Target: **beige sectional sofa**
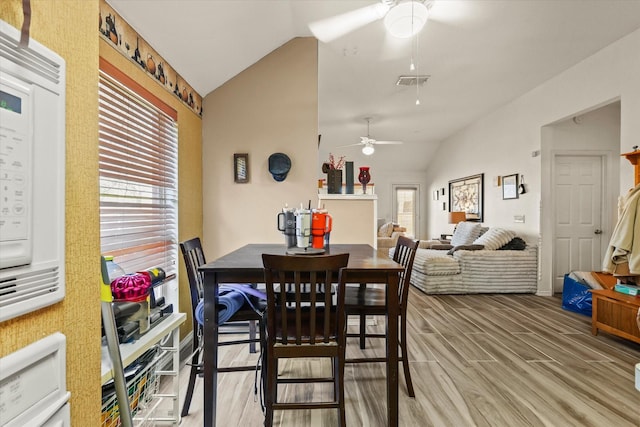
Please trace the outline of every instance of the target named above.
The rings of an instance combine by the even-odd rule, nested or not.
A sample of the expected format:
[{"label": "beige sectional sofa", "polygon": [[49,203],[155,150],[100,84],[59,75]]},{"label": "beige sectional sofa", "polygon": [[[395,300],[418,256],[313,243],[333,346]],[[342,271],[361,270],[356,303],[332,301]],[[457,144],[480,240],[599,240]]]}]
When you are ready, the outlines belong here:
[{"label": "beige sectional sofa", "polygon": [[482,228],[479,223],[463,222],[458,225],[449,245],[444,247],[441,241],[421,241],[415,257],[410,283],[427,294],[517,293],[533,293],[537,292],[538,264],[537,247],[527,244],[512,231],[499,228]]},{"label": "beige sectional sofa", "polygon": [[398,238],[406,235],[406,229],[392,222],[385,222],[380,225],[378,229],[377,240],[377,250],[384,249],[395,248]]}]

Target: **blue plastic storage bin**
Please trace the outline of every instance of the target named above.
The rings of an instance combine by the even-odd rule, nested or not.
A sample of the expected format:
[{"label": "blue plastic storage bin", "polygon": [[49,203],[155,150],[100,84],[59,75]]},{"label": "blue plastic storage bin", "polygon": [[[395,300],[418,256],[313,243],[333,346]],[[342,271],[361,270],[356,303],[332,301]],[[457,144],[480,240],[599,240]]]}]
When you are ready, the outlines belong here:
[{"label": "blue plastic storage bin", "polygon": [[565,273],[563,284],[562,305],[563,309],[588,316],[592,316],[592,295],[590,291],[590,287],[571,278]]}]

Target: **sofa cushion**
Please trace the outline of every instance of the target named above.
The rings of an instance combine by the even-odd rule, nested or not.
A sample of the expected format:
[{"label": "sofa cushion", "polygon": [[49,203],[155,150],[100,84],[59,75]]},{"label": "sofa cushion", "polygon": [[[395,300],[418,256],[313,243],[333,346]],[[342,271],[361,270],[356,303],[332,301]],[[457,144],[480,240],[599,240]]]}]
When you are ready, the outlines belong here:
[{"label": "sofa cushion", "polygon": [[481,224],[476,222],[459,222],[452,236],[450,244],[454,246],[474,244],[479,235],[481,227]]},{"label": "sofa cushion", "polygon": [[[421,249],[416,252],[413,269],[430,276],[434,275],[438,276],[455,275],[460,274],[460,267],[457,261],[444,250]],[[389,255],[392,256],[391,250]]]},{"label": "sofa cushion", "polygon": [[378,233],[378,237],[391,237],[391,235],[393,231],[393,222],[389,222],[384,224],[379,228]]},{"label": "sofa cushion", "polygon": [[496,250],[510,242],[516,235],[514,231],[504,229],[496,227],[492,227],[485,233],[474,241],[473,244],[484,245],[486,250]]}]

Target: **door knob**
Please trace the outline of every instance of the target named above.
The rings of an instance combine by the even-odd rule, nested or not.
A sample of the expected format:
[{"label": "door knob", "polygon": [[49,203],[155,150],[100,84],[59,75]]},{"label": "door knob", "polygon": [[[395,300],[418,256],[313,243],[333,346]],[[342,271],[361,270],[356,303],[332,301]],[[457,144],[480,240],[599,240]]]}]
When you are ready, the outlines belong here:
[{"label": "door knob", "polygon": [[596,229],[594,232],[594,234],[599,235],[603,233],[603,231],[599,229]]}]

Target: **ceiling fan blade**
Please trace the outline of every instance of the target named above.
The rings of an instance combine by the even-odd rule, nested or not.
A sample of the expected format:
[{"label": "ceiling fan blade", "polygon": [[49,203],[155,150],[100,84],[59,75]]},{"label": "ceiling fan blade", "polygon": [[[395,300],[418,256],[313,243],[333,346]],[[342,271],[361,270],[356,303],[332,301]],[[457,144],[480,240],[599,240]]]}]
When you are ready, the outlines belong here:
[{"label": "ceiling fan blade", "polygon": [[391,145],[396,145],[403,144],[403,142],[401,141],[375,141],[374,144]]},{"label": "ceiling fan blade", "polygon": [[376,3],[371,5],[337,15],[321,20],[310,23],[309,28],[314,36],[319,40],[326,43],[330,42],[368,24],[384,17],[389,7],[382,3]]},{"label": "ceiling fan blade", "polygon": [[[434,1],[428,5],[429,11],[429,20],[442,24],[451,25],[458,25],[463,22],[471,20],[478,16],[479,11],[478,8],[479,5],[474,2],[446,2]],[[426,25],[430,25],[428,21]]]},{"label": "ceiling fan blade", "polygon": [[339,146],[337,147],[345,147],[356,146],[363,145],[363,143],[353,143],[355,144],[351,144]]}]

